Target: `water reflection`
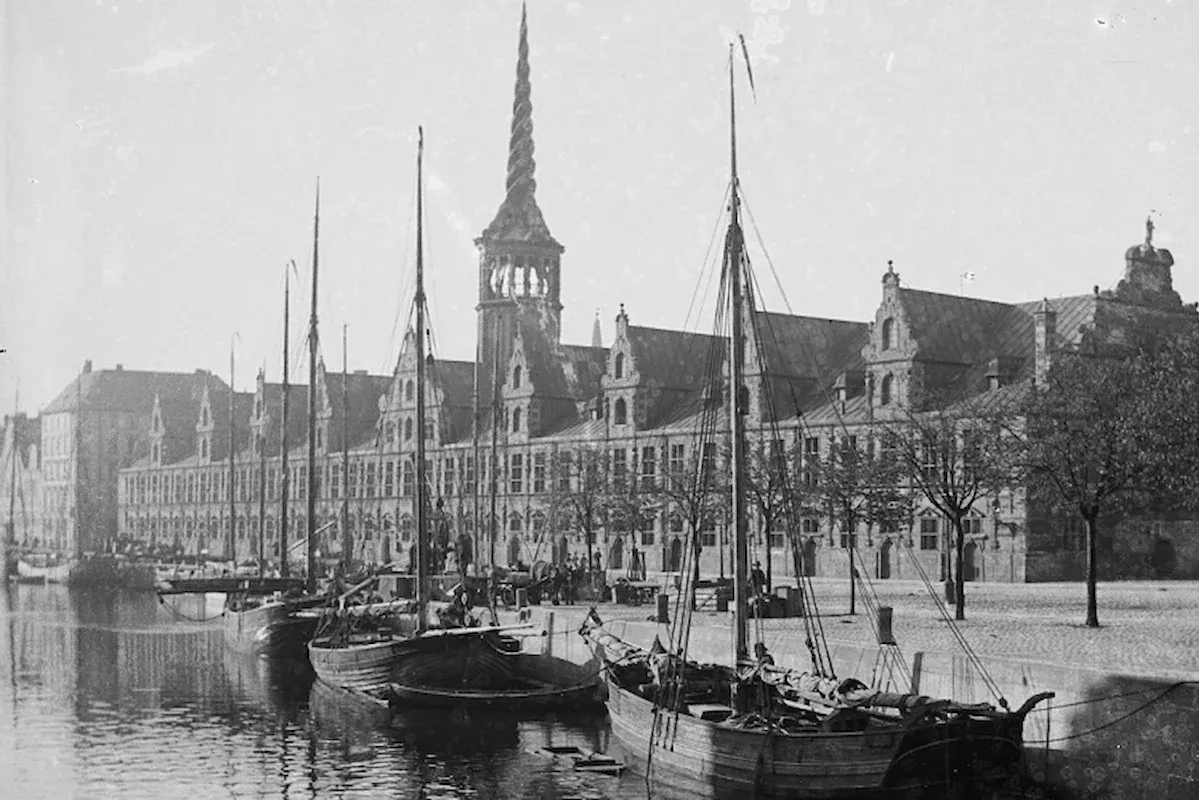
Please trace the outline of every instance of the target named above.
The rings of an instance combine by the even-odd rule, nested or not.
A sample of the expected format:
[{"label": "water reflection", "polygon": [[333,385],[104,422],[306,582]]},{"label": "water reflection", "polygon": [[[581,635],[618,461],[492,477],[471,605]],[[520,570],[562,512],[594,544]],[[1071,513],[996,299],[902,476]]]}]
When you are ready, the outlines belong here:
[{"label": "water reflection", "polygon": [[586,752],[607,749],[607,723],[602,714],[568,716],[415,712],[392,717],[315,682],[307,662],[240,658],[224,649],[219,619],[203,622],[211,608],[160,604],[153,595],[87,593],[58,586],[7,585],[0,593],[0,771],[6,797],[232,797],[617,798],[637,795],[638,782],[575,771],[569,759],[548,757],[540,748],[573,745]]}]

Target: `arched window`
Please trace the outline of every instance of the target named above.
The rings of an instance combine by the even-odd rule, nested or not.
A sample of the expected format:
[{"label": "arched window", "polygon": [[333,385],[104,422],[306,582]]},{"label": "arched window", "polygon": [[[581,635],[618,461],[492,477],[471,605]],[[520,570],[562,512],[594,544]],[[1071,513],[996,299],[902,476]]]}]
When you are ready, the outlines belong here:
[{"label": "arched window", "polygon": [[405,400],[411,402],[414,398],[414,384],[412,380],[406,381],[405,390]]},{"label": "arched window", "polygon": [[514,408],[512,414],[512,432],[519,432],[521,420],[521,408]]},{"label": "arched window", "polygon": [[208,441],[207,437],[201,439],[201,445],[200,450],[201,458],[206,459],[209,457]]},{"label": "arched window", "polygon": [[385,440],[388,445],[392,445],[395,443],[396,431],[396,427],[394,423],[388,422],[385,429]]},{"label": "arched window", "polygon": [[893,392],[893,377],[890,373],[883,377],[880,388],[880,405],[886,405],[891,404]]},{"label": "arched window", "polygon": [[151,458],[153,463],[157,464],[160,460],[160,450],[159,446],[156,442],[152,447],[152,453]]},{"label": "arched window", "polygon": [[201,423],[202,426],[209,426],[209,409],[206,407],[202,408]]},{"label": "arched window", "polygon": [[522,376],[522,367],[518,365],[514,367],[512,377],[512,388],[515,389],[520,388]]},{"label": "arched window", "polygon": [[881,346],[883,350],[891,349],[894,345],[894,321],[891,317],[883,320],[881,333],[882,339]]},{"label": "arched window", "polygon": [[614,369],[614,379],[622,379],[624,376],[624,357],[623,353],[619,353],[615,356]]},{"label": "arched window", "polygon": [[622,425],[627,423],[627,407],[626,402],[622,397],[616,400],[614,411],[614,424]]},{"label": "arched window", "polygon": [[404,423],[404,437],[405,441],[411,440],[413,433],[413,423],[411,418],[407,418]]}]

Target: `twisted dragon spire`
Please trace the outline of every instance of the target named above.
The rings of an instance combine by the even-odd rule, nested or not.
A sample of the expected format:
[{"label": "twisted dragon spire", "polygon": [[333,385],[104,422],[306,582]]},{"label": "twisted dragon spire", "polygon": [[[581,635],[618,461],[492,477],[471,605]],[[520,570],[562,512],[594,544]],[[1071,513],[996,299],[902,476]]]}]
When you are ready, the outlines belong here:
[{"label": "twisted dragon spire", "polygon": [[520,26],[513,115],[511,125],[506,192],[506,203],[516,204],[528,197],[532,197],[536,189],[533,131],[527,19],[527,9],[522,2],[522,13]]}]

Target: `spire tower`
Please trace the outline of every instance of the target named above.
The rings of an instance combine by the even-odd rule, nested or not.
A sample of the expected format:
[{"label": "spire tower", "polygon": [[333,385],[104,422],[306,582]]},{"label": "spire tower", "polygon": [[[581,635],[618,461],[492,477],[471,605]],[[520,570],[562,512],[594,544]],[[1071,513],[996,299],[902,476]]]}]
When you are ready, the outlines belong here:
[{"label": "spire tower", "polygon": [[559,343],[561,327],[560,258],[565,248],[553,238],[534,197],[536,189],[527,10],[522,3],[512,115],[510,129],[505,194],[494,218],[475,241],[479,256],[477,374],[480,396],[488,396],[497,374],[503,374],[511,352],[518,328],[526,340],[541,339],[551,348]]}]

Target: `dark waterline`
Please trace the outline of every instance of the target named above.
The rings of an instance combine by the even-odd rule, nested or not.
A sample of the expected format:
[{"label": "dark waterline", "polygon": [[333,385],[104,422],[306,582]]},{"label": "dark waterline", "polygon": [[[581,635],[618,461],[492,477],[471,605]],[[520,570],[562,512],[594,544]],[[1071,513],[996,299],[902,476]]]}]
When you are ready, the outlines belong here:
[{"label": "dark waterline", "polygon": [[543,755],[546,746],[574,746],[586,752],[608,749],[608,722],[603,714],[543,714],[536,716],[450,712],[407,713],[390,721],[315,682],[307,663],[238,658],[224,649],[219,619],[194,623],[219,611],[219,605],[185,601],[174,607],[161,605],[154,595],[72,591],[60,586],[6,585],[0,605],[0,794],[7,798],[263,798],[267,797],[560,798],[645,798],[644,784],[633,776],[617,778],[577,771],[569,758]]}]

